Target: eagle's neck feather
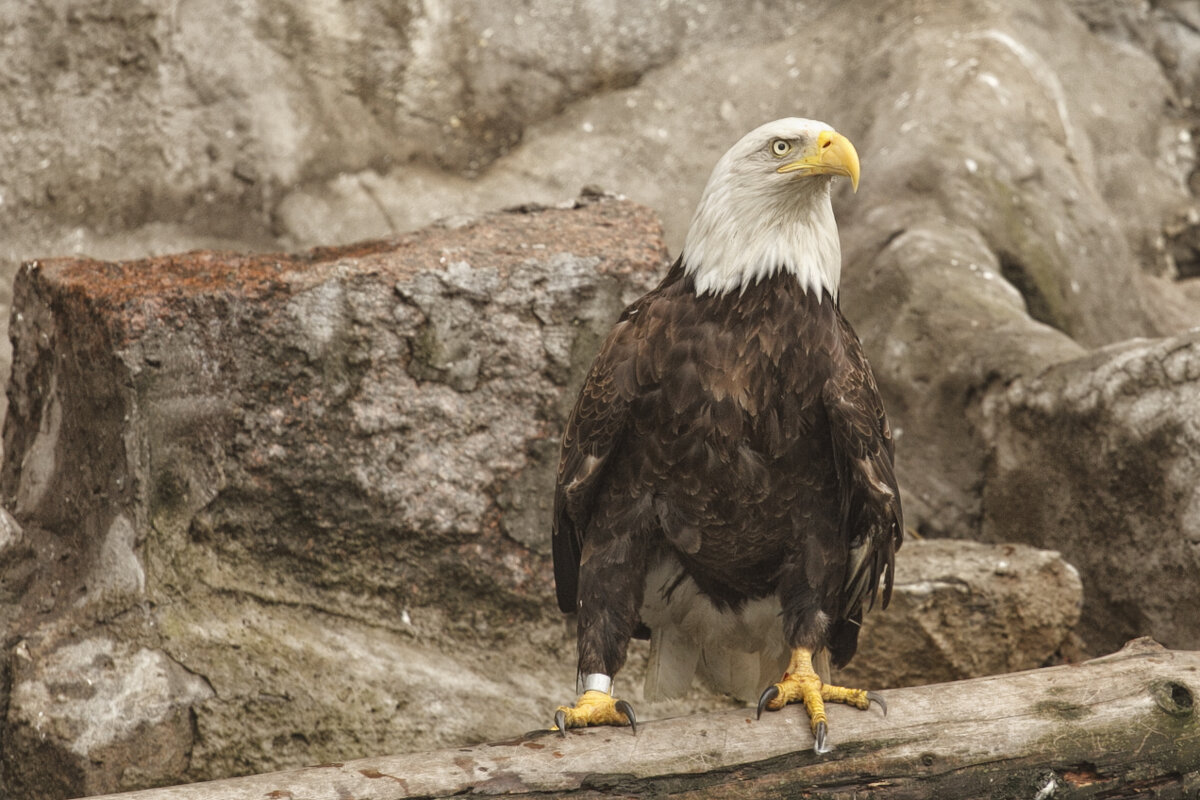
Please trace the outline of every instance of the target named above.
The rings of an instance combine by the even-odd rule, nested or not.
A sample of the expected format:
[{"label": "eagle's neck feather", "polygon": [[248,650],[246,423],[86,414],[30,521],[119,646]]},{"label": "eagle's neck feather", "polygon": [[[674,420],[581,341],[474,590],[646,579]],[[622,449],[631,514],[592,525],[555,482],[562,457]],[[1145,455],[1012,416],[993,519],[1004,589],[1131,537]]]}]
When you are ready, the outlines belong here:
[{"label": "eagle's neck feather", "polygon": [[692,277],[697,294],[738,292],[779,272],[790,274],[808,291],[819,297],[825,291],[836,301],[840,282],[841,262],[840,244],[827,183],[811,195],[803,197],[747,197],[741,193],[710,186],[698,206],[687,235],[682,256],[684,270]]}]

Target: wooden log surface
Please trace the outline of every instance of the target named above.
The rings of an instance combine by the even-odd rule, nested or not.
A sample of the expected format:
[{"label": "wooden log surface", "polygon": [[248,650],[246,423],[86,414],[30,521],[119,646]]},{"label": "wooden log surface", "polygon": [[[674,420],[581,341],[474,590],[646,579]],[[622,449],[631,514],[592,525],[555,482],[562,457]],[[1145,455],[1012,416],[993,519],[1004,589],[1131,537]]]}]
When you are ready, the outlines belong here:
[{"label": "wooden log surface", "polygon": [[1079,664],[884,692],[889,714],[834,706],[828,711],[834,752],[817,756],[803,709],[794,706],[754,721],[753,709],[724,711],[649,722],[635,735],[628,729],[600,728],[572,732],[566,737],[540,733],[509,741],[416,754],[377,757],[261,775],[108,796],[109,800],[382,800],[476,794],[516,796],[734,798],[1020,798],[1024,800],[1133,797],[1200,798],[1200,652],[1170,651],[1145,638],[1112,655]]}]

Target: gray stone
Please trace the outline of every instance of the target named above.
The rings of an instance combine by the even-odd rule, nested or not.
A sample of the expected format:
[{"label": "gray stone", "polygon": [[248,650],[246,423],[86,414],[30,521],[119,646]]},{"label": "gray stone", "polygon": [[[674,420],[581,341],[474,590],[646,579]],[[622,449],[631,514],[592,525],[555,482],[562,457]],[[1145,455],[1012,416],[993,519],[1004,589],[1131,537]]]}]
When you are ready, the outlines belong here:
[{"label": "gray stone", "polygon": [[[272,217],[288,186],[345,175],[343,190],[358,201],[354,216],[372,220],[378,232],[391,223],[361,174],[413,165],[457,176],[479,173],[524,138],[528,127],[580,98],[632,84],[695,44],[716,39],[734,44],[775,39],[799,28],[778,0],[695,4],[673,0],[650,5],[606,0],[571,8],[550,0],[534,0],[517,8],[472,0],[427,5],[415,2],[367,2],[350,5],[251,0],[233,8],[212,0],[109,0],[81,9],[35,1],[7,9],[0,41],[0,73],[8,75],[0,117],[1,231],[12,266],[38,244],[68,253],[104,249],[111,233],[152,225],[151,247],[165,240],[212,246],[221,238],[261,247],[272,243]],[[325,235],[322,244],[359,238]],[[574,197],[578,187],[554,199]]]},{"label": "gray stone", "polygon": [[983,534],[992,541],[1019,541],[1059,549],[1084,575],[1085,603],[1080,633],[1092,648],[1109,649],[1139,633],[1151,631],[1171,648],[1200,648],[1200,525],[1200,334],[1199,330],[1171,339],[1126,342],[1015,381],[989,395],[982,408],[989,428],[989,467],[983,494]]},{"label": "gray stone", "polygon": [[22,527],[7,509],[0,507],[0,626],[7,631],[9,627],[9,620],[21,598],[29,588],[30,577],[37,570],[33,544]]},{"label": "gray stone", "polygon": [[207,681],[189,672],[163,652],[100,638],[86,638],[75,642],[52,641],[30,646],[22,640],[14,649],[12,687],[6,724],[4,761],[9,796],[68,796],[113,792],[125,787],[170,782],[185,770],[194,742],[192,709],[215,696]]},{"label": "gray stone", "polygon": [[1078,571],[1057,553],[1014,544],[990,545],[955,540],[909,540],[898,555],[892,602],[886,610],[875,609],[864,618],[858,654],[835,678],[847,685],[880,688],[928,684],[1036,668],[1061,658],[1060,649],[1073,647],[1069,638],[1078,620],[1084,591]]},{"label": "gray stone", "polygon": [[25,535],[20,525],[7,509],[0,508],[0,556],[5,556],[18,551],[25,542]]}]

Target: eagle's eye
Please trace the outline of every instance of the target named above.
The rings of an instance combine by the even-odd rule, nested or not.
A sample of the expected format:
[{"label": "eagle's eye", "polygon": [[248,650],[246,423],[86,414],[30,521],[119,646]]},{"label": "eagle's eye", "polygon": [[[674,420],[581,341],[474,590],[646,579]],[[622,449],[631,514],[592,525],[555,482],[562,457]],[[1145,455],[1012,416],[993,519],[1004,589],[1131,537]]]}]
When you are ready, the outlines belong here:
[{"label": "eagle's eye", "polygon": [[770,150],[774,156],[781,157],[787,154],[792,149],[792,145],[784,139],[774,139],[770,144]]}]

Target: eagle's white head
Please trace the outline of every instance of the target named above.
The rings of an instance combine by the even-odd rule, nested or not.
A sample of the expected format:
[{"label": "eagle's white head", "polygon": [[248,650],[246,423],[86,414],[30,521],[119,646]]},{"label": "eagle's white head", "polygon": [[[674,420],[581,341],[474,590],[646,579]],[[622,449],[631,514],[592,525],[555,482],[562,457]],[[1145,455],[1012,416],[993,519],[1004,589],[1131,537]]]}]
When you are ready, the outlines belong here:
[{"label": "eagle's white head", "polygon": [[848,176],[856,191],[859,177],[859,159],[851,142],[823,122],[797,118],[786,118],[765,124],[745,135],[716,163],[692,220],[682,252],[684,269],[693,278],[697,292],[720,294],[740,290],[781,270],[793,275],[804,287],[818,295],[825,290],[836,300],[841,270],[840,244],[830,198],[832,176]]}]

